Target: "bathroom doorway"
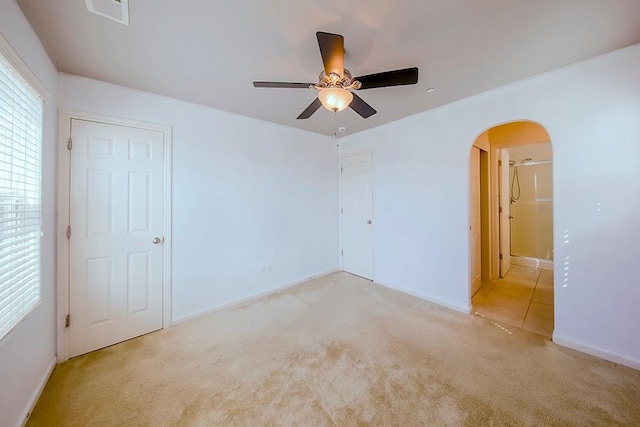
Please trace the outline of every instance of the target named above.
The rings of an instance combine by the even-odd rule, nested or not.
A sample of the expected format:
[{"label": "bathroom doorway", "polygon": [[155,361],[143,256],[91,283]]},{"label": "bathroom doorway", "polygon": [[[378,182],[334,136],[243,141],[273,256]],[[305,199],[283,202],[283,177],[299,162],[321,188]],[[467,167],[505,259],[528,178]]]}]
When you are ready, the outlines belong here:
[{"label": "bathroom doorway", "polygon": [[539,268],[547,270],[553,270],[554,251],[553,246],[553,206],[551,144],[547,142],[531,144],[502,149],[508,153],[510,159],[509,164],[509,179],[508,183],[510,220],[507,224],[510,228],[510,264],[515,265]]},{"label": "bathroom doorway", "polygon": [[[470,160],[470,271],[471,304],[474,313],[497,322],[507,328],[522,328],[552,338],[554,314],[553,283],[553,175],[551,141],[545,129],[535,122],[521,121],[497,126],[482,133],[473,144]],[[484,172],[476,150],[485,153]],[[481,282],[479,287],[474,275],[478,269],[480,263]],[[479,169],[481,178],[475,178],[473,173]],[[481,244],[475,243],[480,234]],[[480,223],[480,233],[476,231]],[[479,220],[473,220],[479,214]]]}]

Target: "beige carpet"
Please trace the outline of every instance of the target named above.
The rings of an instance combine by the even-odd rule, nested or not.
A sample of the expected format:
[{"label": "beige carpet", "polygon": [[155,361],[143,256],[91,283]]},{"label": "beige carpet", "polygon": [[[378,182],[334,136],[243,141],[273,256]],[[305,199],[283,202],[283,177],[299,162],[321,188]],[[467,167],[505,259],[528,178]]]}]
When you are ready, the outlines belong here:
[{"label": "beige carpet", "polygon": [[55,426],[272,425],[601,425],[640,425],[640,372],[563,348],[527,331],[508,331],[481,317],[464,315],[385,288],[346,273],[335,273],[277,294],[77,358],[57,367],[30,419],[29,425]]}]

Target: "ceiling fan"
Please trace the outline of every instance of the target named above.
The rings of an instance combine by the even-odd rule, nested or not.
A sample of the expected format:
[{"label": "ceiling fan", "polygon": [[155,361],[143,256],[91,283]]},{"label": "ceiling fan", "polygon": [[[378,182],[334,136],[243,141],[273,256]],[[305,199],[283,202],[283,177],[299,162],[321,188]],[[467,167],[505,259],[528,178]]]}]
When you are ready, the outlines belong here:
[{"label": "ceiling fan", "polygon": [[319,91],[317,97],[296,119],[309,119],[322,105],[329,111],[337,112],[349,107],[365,119],[375,114],[377,111],[352,91],[384,87],[416,84],[418,80],[418,68],[414,67],[384,72],[353,78],[349,70],[344,68],[344,36],[323,32],[316,33],[324,68],[317,83],[299,83],[277,82],[254,81],[253,86],[259,88],[312,88]]}]

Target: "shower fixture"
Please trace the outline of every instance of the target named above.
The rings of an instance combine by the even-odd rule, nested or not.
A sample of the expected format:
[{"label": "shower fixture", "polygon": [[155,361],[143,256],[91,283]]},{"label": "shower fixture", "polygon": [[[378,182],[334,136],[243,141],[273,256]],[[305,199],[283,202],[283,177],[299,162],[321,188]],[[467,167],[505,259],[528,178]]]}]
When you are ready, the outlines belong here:
[{"label": "shower fixture", "polygon": [[517,168],[521,166],[532,166],[550,164],[553,162],[549,159],[535,160],[531,158],[525,158],[518,162],[510,161],[509,164],[510,167],[513,166]]},{"label": "shower fixture", "polygon": [[[510,161],[509,164],[510,166],[514,166],[514,170],[511,185],[510,204],[514,203],[520,198],[521,194],[520,184],[518,172],[518,163]],[[532,158],[525,158],[519,162],[520,165],[532,161]],[[517,191],[517,196],[515,195]]]},{"label": "shower fixture", "polygon": [[531,158],[525,158],[518,162],[509,161],[509,166],[514,168],[511,184],[511,188],[510,203],[512,204],[516,202],[520,197],[521,193],[518,171],[519,166],[532,166],[546,164],[551,164],[551,160],[534,160]]}]

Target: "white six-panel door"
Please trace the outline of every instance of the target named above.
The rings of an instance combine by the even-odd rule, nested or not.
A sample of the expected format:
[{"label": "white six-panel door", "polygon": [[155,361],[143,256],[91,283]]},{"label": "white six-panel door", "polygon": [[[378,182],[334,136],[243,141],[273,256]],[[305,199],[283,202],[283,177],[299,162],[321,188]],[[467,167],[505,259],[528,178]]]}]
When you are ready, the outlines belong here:
[{"label": "white six-panel door", "polygon": [[373,186],[372,163],[372,152],[342,157],[342,266],[344,270],[365,278],[373,279]]},{"label": "white six-panel door", "polygon": [[164,145],[162,132],[74,119],[72,123],[72,141],[70,179],[70,214],[71,236],[69,242],[70,253],[69,302],[71,320],[69,332],[69,357],[75,356],[138,336],[162,328],[164,202]]}]

